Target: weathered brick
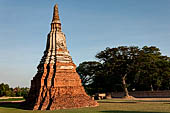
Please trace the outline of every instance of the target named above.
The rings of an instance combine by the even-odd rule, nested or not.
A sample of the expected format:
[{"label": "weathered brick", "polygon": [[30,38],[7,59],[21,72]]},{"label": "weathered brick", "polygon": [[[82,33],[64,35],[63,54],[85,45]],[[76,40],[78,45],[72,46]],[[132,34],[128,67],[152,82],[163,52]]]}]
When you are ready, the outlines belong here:
[{"label": "weathered brick", "polygon": [[86,93],[83,87],[82,86],[80,78],[76,71],[76,66],[73,62],[68,50],[67,50],[65,37],[64,33],[61,32],[61,24],[59,18],[58,11],[58,7],[56,4],[54,8],[53,19],[51,25],[51,30],[47,38],[47,44],[46,49],[40,63],[37,68],[38,69],[37,73],[31,82],[31,88],[27,99],[26,100],[26,106],[28,106],[32,109],[37,110],[47,110],[45,109],[53,110],[57,109],[76,108],[85,107],[96,106],[99,104],[98,103],[91,99]]}]

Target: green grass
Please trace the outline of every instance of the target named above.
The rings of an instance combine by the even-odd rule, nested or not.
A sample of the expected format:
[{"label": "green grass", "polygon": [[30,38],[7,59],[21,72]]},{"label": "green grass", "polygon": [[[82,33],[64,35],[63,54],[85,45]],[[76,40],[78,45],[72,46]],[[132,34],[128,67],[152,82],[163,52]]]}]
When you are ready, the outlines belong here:
[{"label": "green grass", "polygon": [[10,98],[8,99],[0,99],[0,102],[5,101],[17,101],[24,100],[24,98]]},{"label": "green grass", "polygon": [[158,101],[160,100],[154,101],[150,101],[132,100],[114,99],[110,100],[101,100],[97,102],[99,102],[99,106],[97,107],[86,108],[74,109],[56,110],[54,111],[40,111],[24,110],[19,108],[19,103],[10,103],[0,104],[0,113],[170,113],[170,101],[164,100]]}]

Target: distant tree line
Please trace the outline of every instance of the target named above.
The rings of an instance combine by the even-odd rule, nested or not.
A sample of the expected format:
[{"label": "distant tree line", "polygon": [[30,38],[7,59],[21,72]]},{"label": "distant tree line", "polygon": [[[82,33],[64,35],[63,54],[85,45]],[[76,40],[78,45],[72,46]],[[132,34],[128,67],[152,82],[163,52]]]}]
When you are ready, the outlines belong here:
[{"label": "distant tree line", "polygon": [[152,46],[151,47],[145,46],[141,48],[134,46],[126,47],[128,46],[118,46],[120,47],[110,48],[109,47],[104,50],[100,52],[95,56],[98,60],[99,61],[87,61],[80,63],[76,70],[79,74],[86,91],[90,94],[108,92],[116,92],[123,91],[125,92],[125,96],[129,96],[128,91],[144,91],[165,90],[169,90],[170,88],[170,57],[162,55],[159,48]]},{"label": "distant tree line", "polygon": [[10,88],[8,84],[1,83],[0,86],[0,97],[4,96],[13,97],[18,97],[23,96],[25,98],[28,96],[29,88],[25,87],[19,88],[21,87]]}]

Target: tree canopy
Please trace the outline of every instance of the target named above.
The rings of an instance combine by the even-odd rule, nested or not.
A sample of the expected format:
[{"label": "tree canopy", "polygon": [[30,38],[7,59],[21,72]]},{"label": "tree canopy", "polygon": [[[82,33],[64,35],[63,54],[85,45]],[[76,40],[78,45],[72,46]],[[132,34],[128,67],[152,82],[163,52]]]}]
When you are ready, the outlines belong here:
[{"label": "tree canopy", "polygon": [[25,87],[21,88],[20,87],[10,88],[8,84],[1,83],[0,86],[0,97],[4,96],[15,97],[23,96],[25,98],[28,96],[29,88]]},{"label": "tree canopy", "polygon": [[118,46],[120,47],[110,48],[108,47],[104,50],[100,52],[95,56],[98,60],[98,62],[96,61],[84,62],[80,64],[77,68],[77,72],[80,74],[80,78],[81,78],[84,86],[89,89],[93,89],[93,93],[102,92],[123,91],[125,92],[125,96],[128,96],[128,90],[132,91],[133,90],[164,90],[169,89],[170,83],[170,58],[166,56],[163,56],[158,48],[154,46],[145,46],[142,48],[140,48],[136,46],[129,46],[131,47],[123,46]]}]

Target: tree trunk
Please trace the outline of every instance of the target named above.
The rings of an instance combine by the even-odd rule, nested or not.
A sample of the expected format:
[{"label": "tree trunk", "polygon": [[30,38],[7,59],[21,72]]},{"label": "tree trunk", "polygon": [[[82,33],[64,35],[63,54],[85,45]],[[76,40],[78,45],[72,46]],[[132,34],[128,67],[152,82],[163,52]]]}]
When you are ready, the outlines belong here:
[{"label": "tree trunk", "polygon": [[154,91],[152,83],[151,85],[150,88],[151,86],[151,91]]},{"label": "tree trunk", "polygon": [[124,92],[125,96],[124,94],[125,97],[129,97],[129,93],[127,87],[125,77],[126,79],[127,74],[124,74],[126,75],[122,77],[122,83]]}]

